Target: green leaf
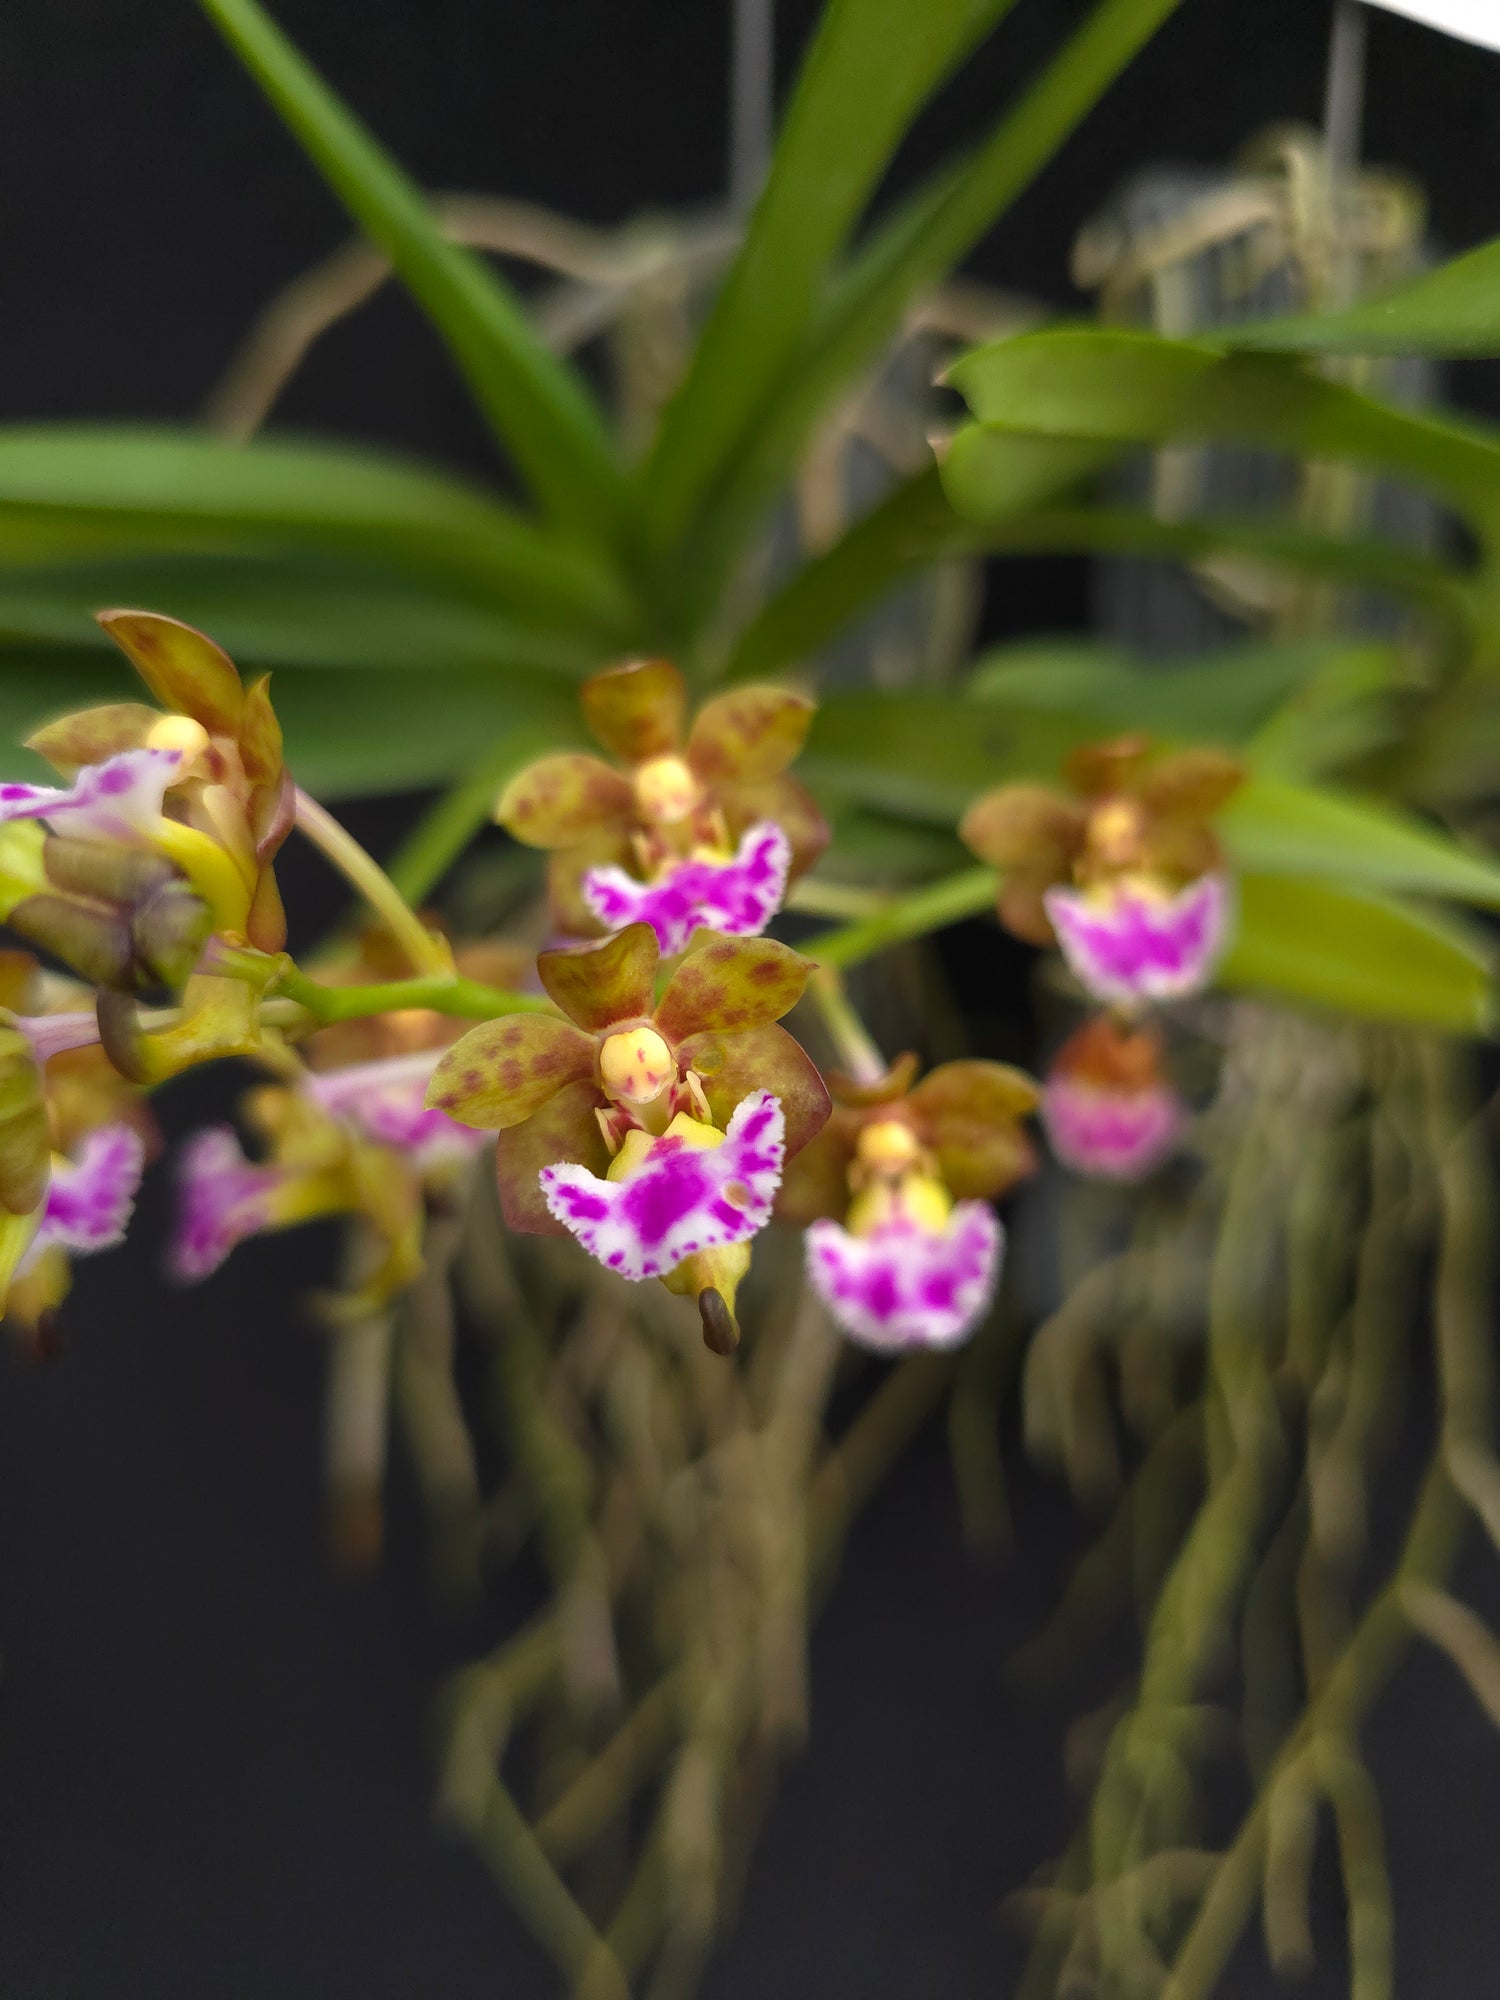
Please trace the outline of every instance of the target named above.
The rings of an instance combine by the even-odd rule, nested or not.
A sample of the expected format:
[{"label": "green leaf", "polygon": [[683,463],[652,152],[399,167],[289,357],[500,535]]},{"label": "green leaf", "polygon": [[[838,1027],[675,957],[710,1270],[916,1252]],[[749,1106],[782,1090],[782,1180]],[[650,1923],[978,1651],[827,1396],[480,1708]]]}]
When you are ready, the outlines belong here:
[{"label": "green leaf", "polygon": [[1500,908],[1500,862],[1464,847],[1448,835],[1384,803],[1259,775],[1252,777],[1227,805],[1215,823],[1235,864],[1247,872],[1306,875]]},{"label": "green leaf", "polygon": [[545,348],[515,297],[490,266],[441,234],[421,193],[328,87],[254,0],[201,0],[202,6],[258,83],[332,189],[371,240],[388,255],[398,275],[438,329],[496,433],[512,453],[524,477],[554,516],[574,529],[615,540],[625,523],[626,481],[596,406],[576,375]]},{"label": "green leaf", "polygon": [[1219,973],[1220,984],[1365,1018],[1473,1035],[1490,1034],[1495,1027],[1495,957],[1489,940],[1473,927],[1390,896],[1334,888],[1321,882],[1254,873],[1239,880],[1239,929]]},{"label": "green leaf", "polygon": [[58,559],[80,560],[136,551],[311,550],[355,556],[434,580],[507,609],[610,635],[629,632],[638,613],[602,563],[459,480],[384,452],[275,438],[241,446],[185,430],[77,425],[0,427],[0,565],[27,566]]},{"label": "green leaf", "polygon": [[1103,463],[1115,446],[1146,444],[1228,442],[1350,462],[1450,495],[1481,524],[1492,523],[1500,503],[1500,434],[1473,424],[1421,416],[1366,397],[1285,357],[1222,353],[1206,343],[1168,340],[1146,332],[1071,328],[1019,337],[973,351],[949,372],[986,432],[1004,438],[1045,439],[1098,449]]},{"label": "green leaf", "polygon": [[600,665],[600,645],[578,634],[525,625],[495,607],[372,564],[274,554],[262,556],[145,555],[0,572],[0,675],[16,640],[109,646],[93,617],[100,608],[125,605],[164,609],[211,634],[243,668],[327,666],[372,669],[434,667],[498,670],[519,667],[580,675]]},{"label": "green leaf", "polygon": [[1226,344],[1247,349],[1401,355],[1500,356],[1500,239],[1496,239],[1420,276],[1381,299],[1361,303],[1340,311],[1251,323],[1225,330]]},{"label": "green leaf", "polygon": [[894,336],[909,305],[961,260],[1048,162],[1173,9],[1179,0],[1101,0],[1052,61],[973,152],[940,170],[883,221],[831,282],[799,345],[766,391],[706,507],[692,545],[691,567],[699,579],[698,605],[711,603],[727,567],[769,500],[785,482],[819,419]]},{"label": "green leaf", "polygon": [[1095,643],[1042,640],[995,650],[981,658],[965,685],[966,698],[995,700],[1013,707],[1055,710],[1075,717],[1101,736],[1120,729],[1141,729],[1161,739],[1212,741],[1238,746],[1264,727],[1289,698],[1312,682],[1342,676],[1361,685],[1370,677],[1386,685],[1399,670],[1402,655],[1396,647],[1342,640],[1312,640],[1232,644],[1200,659],[1142,663],[1117,649]]},{"label": "green leaf", "polygon": [[1064,756],[1089,733],[1072,718],[1055,714],[1008,712],[994,703],[974,702],[936,692],[865,692],[830,697],[818,710],[797,773],[836,804],[845,800],[904,817],[929,820],[952,827],[976,793],[1014,777],[1055,773]]},{"label": "green leaf", "polygon": [[1011,0],[833,0],[823,15],[787,111],[768,179],[688,373],[666,413],[642,483],[647,536],[658,551],[678,541],[692,525],[696,508],[727,455],[744,439],[760,402],[803,334],[825,271],[882,178],[908,124],[945,75],[1010,10]]},{"label": "green leaf", "polygon": [[[943,464],[903,483],[828,550],[803,567],[761,611],[737,640],[725,669],[731,678],[755,678],[812,655],[909,578],[939,562],[956,558],[1076,550],[1190,562],[1234,554],[1277,570],[1328,578],[1409,598],[1440,614],[1460,619],[1470,614],[1470,589],[1462,575],[1441,563],[1381,541],[1319,534],[1271,518],[1162,521],[1143,511],[1104,507],[1048,507],[1016,513],[1016,483],[1006,474],[999,492],[991,474],[1018,451],[1034,445],[1056,451],[1051,440],[1031,440],[970,426],[958,435]],[[1048,489],[1073,483],[1077,467],[1054,459]]]}]

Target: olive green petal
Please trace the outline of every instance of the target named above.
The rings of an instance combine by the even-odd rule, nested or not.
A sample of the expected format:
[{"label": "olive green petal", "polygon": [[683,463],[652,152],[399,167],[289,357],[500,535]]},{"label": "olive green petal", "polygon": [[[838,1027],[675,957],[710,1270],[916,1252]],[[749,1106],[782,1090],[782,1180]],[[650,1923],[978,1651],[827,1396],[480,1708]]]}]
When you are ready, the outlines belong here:
[{"label": "olive green petal", "polygon": [[681,1044],[677,1052],[680,1063],[698,1074],[715,1123],[725,1128],[739,1102],[756,1090],[768,1091],[780,1100],[786,1123],[786,1150],[789,1159],[817,1135],[829,1118],[829,1095],[815,1064],[791,1035],[773,1022],[740,1032],[696,1034]]},{"label": "olive green petal", "polygon": [[627,764],[635,764],[680,748],[686,713],[686,689],[681,674],[670,661],[649,658],[607,669],[585,681],[579,695],[586,723],[601,747]]},{"label": "olive green petal", "polygon": [[755,784],[780,775],[803,749],[816,705],[804,696],[776,686],[748,686],[714,697],[698,713],[687,741],[687,760],[698,775],[710,781],[729,779]]},{"label": "olive green petal", "polygon": [[600,759],[585,753],[571,752],[544,757],[519,771],[505,788],[495,809],[495,819],[522,843],[541,848],[567,847],[584,839],[630,812],[633,794],[628,780]]},{"label": "olive green petal", "polygon": [[237,737],[246,697],[237,671],[227,654],[205,634],[180,621],[151,612],[119,609],[96,613],[98,623],[129,658],[149,690],[168,711],[193,717],[211,734]]},{"label": "olive green petal", "polygon": [[503,1217],[511,1228],[521,1233],[563,1235],[568,1232],[548,1212],[538,1179],[543,1168],[563,1162],[576,1163],[603,1178],[609,1164],[609,1155],[595,1113],[604,1101],[591,1081],[570,1083],[547,1100],[529,1119],[498,1134],[496,1158],[497,1181]]},{"label": "olive green petal", "polygon": [[969,808],[958,826],[959,837],[983,863],[1007,870],[1019,868],[1060,878],[1068,869],[1082,839],[1082,817],[1077,808],[1058,793],[1042,785],[1022,783],[1002,786],[980,797]]},{"label": "olive green petal", "polygon": [[849,1203],[848,1167],[853,1154],[853,1135],[836,1115],[786,1164],[782,1184],[775,1201],[774,1214],[777,1221],[803,1227],[818,1219],[842,1220]]},{"label": "olive green petal", "polygon": [[704,1030],[739,1031],[780,1019],[800,998],[812,969],[811,962],[786,946],[768,938],[731,938],[700,931],[671,977],[656,1010],[657,1026],[670,1043]]},{"label": "olive green petal", "polygon": [[540,953],[536,967],[545,992],[579,1027],[592,1033],[651,1014],[659,952],[656,936],[650,925],[637,922],[599,943],[565,947]]},{"label": "olive green petal", "polygon": [[714,799],[724,813],[729,832],[737,842],[748,827],[766,819],[780,826],[792,848],[790,878],[794,881],[809,870],[829,844],[830,828],[805,785],[787,775],[779,775],[757,783],[721,780],[714,787]]},{"label": "olive green petal", "polygon": [[63,717],[31,734],[24,745],[47,760],[60,772],[69,777],[85,765],[97,764],[114,755],[143,746],[151,729],[161,720],[160,713],[143,703],[123,702],[98,706]]},{"label": "olive green petal", "polygon": [[442,1056],[430,1082],[425,1102],[465,1124],[481,1129],[507,1129],[529,1119],[545,1101],[567,1085],[594,1077],[594,1039],[569,1022],[537,1014],[506,1015],[473,1028]]}]

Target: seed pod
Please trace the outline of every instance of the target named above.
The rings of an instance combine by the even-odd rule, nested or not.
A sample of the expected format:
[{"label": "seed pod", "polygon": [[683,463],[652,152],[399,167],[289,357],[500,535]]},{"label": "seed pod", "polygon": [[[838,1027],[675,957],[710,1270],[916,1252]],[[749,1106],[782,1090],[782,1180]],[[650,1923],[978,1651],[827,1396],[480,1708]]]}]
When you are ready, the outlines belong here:
[{"label": "seed pod", "polygon": [[702,1326],[705,1345],[718,1356],[730,1356],[737,1350],[740,1340],[740,1330],[732,1312],[719,1291],[711,1286],[698,1293],[697,1300]]},{"label": "seed pod", "polygon": [[13,1214],[27,1215],[39,1207],[45,1194],[50,1166],[50,1138],[42,1078],[26,1036],[10,1025],[0,1025],[0,1203]]}]

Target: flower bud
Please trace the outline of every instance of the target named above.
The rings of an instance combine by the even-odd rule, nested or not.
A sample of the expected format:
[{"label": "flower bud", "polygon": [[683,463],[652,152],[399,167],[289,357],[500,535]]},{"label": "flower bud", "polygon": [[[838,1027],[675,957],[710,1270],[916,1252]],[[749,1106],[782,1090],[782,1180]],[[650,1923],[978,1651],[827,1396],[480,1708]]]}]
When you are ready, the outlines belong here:
[{"label": "flower bud", "polygon": [[11,928],[34,945],[63,961],[75,974],[97,987],[128,989],[133,959],[128,919],[116,911],[107,910],[58,895],[44,893],[26,898],[13,909],[7,920]]},{"label": "flower bud", "polygon": [[174,877],[156,890],[137,908],[131,930],[136,972],[142,984],[179,990],[194,970],[213,927],[212,911],[185,881]]}]

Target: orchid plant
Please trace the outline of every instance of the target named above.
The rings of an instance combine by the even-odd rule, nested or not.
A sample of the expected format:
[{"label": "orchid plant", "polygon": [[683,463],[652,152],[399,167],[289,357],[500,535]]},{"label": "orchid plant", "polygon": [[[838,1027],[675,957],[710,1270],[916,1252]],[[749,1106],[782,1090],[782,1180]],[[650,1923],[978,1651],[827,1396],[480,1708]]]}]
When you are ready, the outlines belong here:
[{"label": "orchid plant", "polygon": [[[247,436],[268,403],[262,342],[237,370],[225,435],[1,431],[0,688],[27,736],[0,785],[0,915],[26,947],[0,966],[0,1276],[18,1335],[47,1350],[76,1258],[118,1241],[156,1141],[151,1096],[190,1067],[232,1056],[259,1072],[242,1114],[178,1150],[171,1277],[202,1282],[248,1239],[318,1217],[343,1219],[344,1276],[316,1303],[332,1344],[330,1440],[345,1555],[372,1556],[391,1402],[470,1585],[507,1537],[537,1531],[555,1586],[550,1607],[452,1688],[442,1793],[581,1996],[683,1990],[722,1921],[747,1783],[806,1728],[805,1624],[854,1511],[888,1461],[946,1397],[965,1524],[978,1541],[1004,1534],[999,1401],[1017,1371],[1028,1447],[1092,1506],[1120,1499],[1122,1425],[1140,1462],[1133,1505],[1187,1455],[1205,1497],[1149,1560],[1143,1664],[1098,1759],[1086,1838],[1029,1893],[1037,1992],[1209,1994],[1258,1895],[1278,1965],[1300,1956],[1316,1804],[1332,1801],[1356,1925],[1369,1913],[1371,1808],[1355,1731],[1404,1619],[1492,1689],[1494,1645],[1443,1587],[1462,1510],[1500,1522],[1482,1292],[1489,1171],[1461,1047],[1495,1022],[1493,949],[1469,911],[1500,908],[1500,867],[1471,833],[1494,713],[1496,440],[1384,399],[1368,356],[1500,350],[1500,244],[1413,278],[1391,245],[1354,244],[1375,303],[1330,293],[1349,193],[1314,149],[1298,168],[1333,218],[1312,251],[1274,173],[1257,181],[1257,226],[1306,278],[1304,315],[1168,338],[1141,324],[1030,328],[1012,301],[954,301],[943,281],[1167,16],[1174,0],[1102,0],[979,144],[855,235],[907,128],[1009,0],[834,0],[818,28],[753,212],[666,252],[700,322],[618,425],[470,241],[513,252],[500,218],[426,201],[252,0],[201,0],[373,246],[430,316],[524,493],[516,504],[376,451]],[[943,584],[981,557],[1064,547],[1191,564],[1262,630],[1211,659],[1154,671],[1105,647],[1047,643],[979,658]],[[1405,1554],[1377,1595],[1358,1595],[1364,1494],[1389,1416],[1398,1312],[1437,1231],[1441,1433]],[[939,934],[991,913],[1035,957],[1037,1077],[961,1046],[911,994]],[[1252,445],[1307,469],[1297,507],[1244,518],[1123,505],[1110,477],[1127,455]],[[1200,1850],[1191,1778],[1225,1641],[1240,1636],[1254,1808],[1224,1852]],[[317,847],[363,903],[366,926],[292,957],[275,868],[294,835]],[[1467,521],[1475,563],[1352,532],[1374,477],[1415,485]],[[529,872],[497,921],[446,924],[426,908],[494,819]],[[455,1371],[457,1296],[486,1341],[512,1476],[488,1495]],[[326,800],[441,783],[444,795],[388,868],[361,848]],[[536,1715],[566,1748],[544,1807],[528,1818],[503,1777],[508,1741]],[[574,1890],[578,1863],[655,1788],[652,1825],[617,1896]],[[659,266],[600,245],[587,325],[646,311]],[[1062,1245],[1063,1287],[1039,1300],[1005,1263],[1007,1226]],[[898,1360],[863,1376],[853,1415],[825,1436],[830,1387],[864,1352]],[[1301,1617],[1297,1703],[1279,1708],[1266,1648]],[[914,355],[947,386],[894,405],[889,362]],[[1048,1671],[1082,1613],[1079,1585],[1031,1654]],[[879,448],[879,494],[859,513],[853,454]],[[1376,640],[1358,630],[1369,592],[1399,607]],[[114,642],[153,705],[89,649]]]}]

